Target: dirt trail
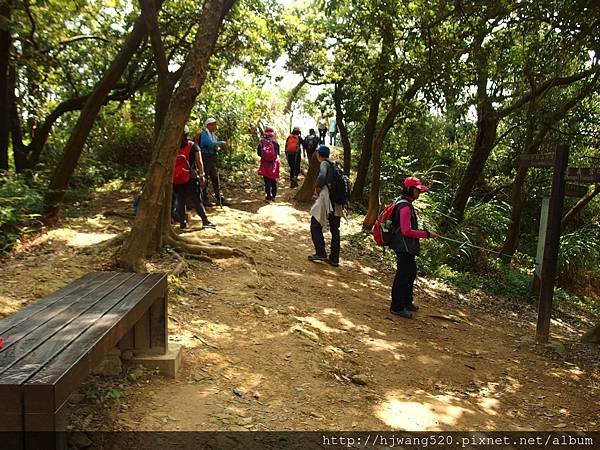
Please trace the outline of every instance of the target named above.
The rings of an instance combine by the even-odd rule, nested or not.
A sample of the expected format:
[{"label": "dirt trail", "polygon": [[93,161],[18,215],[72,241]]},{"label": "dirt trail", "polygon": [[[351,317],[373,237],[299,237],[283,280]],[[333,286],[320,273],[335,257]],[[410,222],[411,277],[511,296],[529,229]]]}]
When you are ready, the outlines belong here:
[{"label": "dirt trail", "polygon": [[[577,364],[548,349],[536,347],[530,337],[534,335],[533,313],[528,307],[517,313],[514,307],[483,295],[465,296],[438,282],[420,278],[415,301],[422,307],[413,321],[389,316],[389,287],[394,273],[374,256],[353,249],[344,241],[339,269],[305,259],[313,251],[308,229],[308,207],[293,204],[290,189],[281,188],[282,198],[272,205],[263,204],[258,181],[249,189],[232,192],[233,206],[208,210],[218,229],[190,233],[242,249],[248,257],[203,262],[190,259],[184,275],[170,279],[170,340],[185,345],[183,370],[176,382],[152,375],[106,379],[91,377],[75,407],[74,427],[88,429],[147,430],[458,430],[508,430],[599,429],[600,406],[597,401],[600,388],[599,366]],[[111,250],[100,242],[116,235],[127,226],[131,198],[118,190],[102,193],[80,208],[90,217],[65,221],[63,227],[37,237],[4,261],[0,273],[0,314],[7,315],[88,271],[101,269],[110,263]],[[577,330],[555,321],[552,329],[563,342],[556,350],[574,349]],[[148,263],[152,270],[171,271],[178,261],[166,252]],[[97,406],[98,397],[91,394],[99,385],[118,392],[119,401]],[[342,223],[342,236],[358,231],[357,223]]]}]

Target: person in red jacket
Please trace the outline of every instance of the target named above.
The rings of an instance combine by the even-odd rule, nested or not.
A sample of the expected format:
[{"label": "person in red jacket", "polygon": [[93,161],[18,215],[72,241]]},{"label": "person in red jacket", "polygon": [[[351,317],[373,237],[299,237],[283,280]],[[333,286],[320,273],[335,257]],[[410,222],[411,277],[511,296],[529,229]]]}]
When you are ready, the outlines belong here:
[{"label": "person in red jacket", "polygon": [[396,252],[397,268],[392,288],[392,298],[390,308],[390,313],[406,318],[412,318],[412,313],[419,309],[413,302],[413,296],[414,284],[417,273],[416,258],[420,251],[419,239],[438,237],[436,233],[419,229],[417,217],[412,204],[419,196],[421,192],[428,192],[428,187],[422,184],[418,178],[408,176],[403,183],[403,194],[396,202],[396,207],[392,216],[393,227],[399,231],[393,234],[389,247]]}]

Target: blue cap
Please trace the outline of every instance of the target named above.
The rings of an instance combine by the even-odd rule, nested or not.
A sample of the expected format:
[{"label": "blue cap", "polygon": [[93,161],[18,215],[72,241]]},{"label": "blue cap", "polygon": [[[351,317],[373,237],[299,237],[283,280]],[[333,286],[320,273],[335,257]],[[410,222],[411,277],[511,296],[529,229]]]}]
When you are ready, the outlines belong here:
[{"label": "blue cap", "polygon": [[317,149],[317,153],[322,156],[325,157],[329,157],[330,153],[330,148],[325,145],[321,144]]}]

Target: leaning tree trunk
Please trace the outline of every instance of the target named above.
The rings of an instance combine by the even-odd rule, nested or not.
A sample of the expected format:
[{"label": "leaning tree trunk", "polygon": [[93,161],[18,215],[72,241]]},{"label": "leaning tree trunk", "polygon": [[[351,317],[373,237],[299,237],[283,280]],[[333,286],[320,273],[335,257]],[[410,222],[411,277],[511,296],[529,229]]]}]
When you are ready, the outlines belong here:
[{"label": "leaning tree trunk", "polygon": [[[153,156],[147,175],[147,181],[142,194],[132,229],[118,256],[119,265],[128,270],[143,270],[143,258],[157,251],[160,243],[155,239],[157,226],[163,226],[162,216],[171,200],[165,196],[165,186],[171,179],[176,154],[175,150],[194,103],[206,79],[208,64],[217,40],[220,26],[228,9],[234,1],[226,2],[222,0],[205,0],[199,30],[195,38],[193,47],[186,62],[179,85],[173,96],[165,119],[154,145]],[[165,234],[169,235],[170,226]]]},{"label": "leaning tree trunk", "polygon": [[573,219],[594,197],[600,193],[600,184],[596,184],[593,190],[590,191],[577,202],[563,217],[561,221],[561,230],[564,230]]},{"label": "leaning tree trunk", "polygon": [[397,117],[405,105],[412,100],[421,87],[422,81],[419,77],[405,92],[402,96],[401,102],[393,106],[388,112],[373,143],[372,154],[373,165],[371,181],[371,187],[369,195],[369,204],[367,213],[363,221],[362,228],[367,231],[370,231],[375,223],[379,214],[380,206],[381,166],[381,152],[386,137],[391,128],[392,128]]},{"label": "leaning tree trunk", "polygon": [[[9,80],[8,75],[11,40],[10,29],[5,26],[0,27],[0,171],[8,171],[9,167],[8,149],[9,147],[10,121],[9,96]],[[10,18],[11,14],[8,2],[3,1],[0,5],[0,21],[6,24],[10,23]]]},{"label": "leaning tree trunk", "polygon": [[309,202],[312,200],[314,191],[314,184],[318,174],[319,170],[319,162],[315,151],[309,163],[309,167],[308,169],[302,185],[295,195],[295,200],[302,202]]},{"label": "leaning tree trunk", "polygon": [[[53,174],[45,200],[45,207],[46,211],[45,220],[51,223],[59,220],[60,204],[64,197],[71,176],[76,167],[86,140],[98,114],[105,100],[114,86],[122,75],[129,62],[139,47],[146,34],[146,27],[144,19],[141,15],[136,21],[132,31],[127,38],[123,46],[102,78],[95,87],[84,107],[66,145],[61,158]],[[158,5],[163,4],[161,0]]]},{"label": "leaning tree trunk", "polygon": [[336,124],[339,131],[343,149],[343,165],[345,174],[349,177],[351,172],[351,144],[345,122],[345,118],[342,106],[342,100],[343,96],[342,87],[339,83],[335,85],[333,98],[336,112]]}]

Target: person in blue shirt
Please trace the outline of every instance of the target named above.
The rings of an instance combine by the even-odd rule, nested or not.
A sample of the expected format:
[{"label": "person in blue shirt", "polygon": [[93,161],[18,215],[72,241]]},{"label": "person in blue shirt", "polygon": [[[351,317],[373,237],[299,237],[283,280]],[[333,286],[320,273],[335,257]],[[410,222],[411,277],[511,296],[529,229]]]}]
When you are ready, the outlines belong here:
[{"label": "person in blue shirt", "polygon": [[208,191],[208,182],[210,181],[215,194],[217,204],[227,206],[228,204],[221,192],[220,182],[217,164],[218,148],[227,146],[227,141],[219,140],[215,134],[218,126],[218,121],[214,118],[208,118],[205,122],[205,128],[200,134],[198,138],[199,144],[207,180],[203,188],[204,206],[214,206],[209,200]]}]

